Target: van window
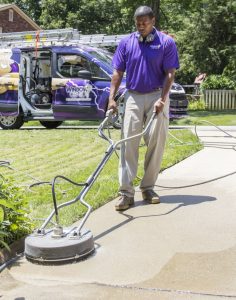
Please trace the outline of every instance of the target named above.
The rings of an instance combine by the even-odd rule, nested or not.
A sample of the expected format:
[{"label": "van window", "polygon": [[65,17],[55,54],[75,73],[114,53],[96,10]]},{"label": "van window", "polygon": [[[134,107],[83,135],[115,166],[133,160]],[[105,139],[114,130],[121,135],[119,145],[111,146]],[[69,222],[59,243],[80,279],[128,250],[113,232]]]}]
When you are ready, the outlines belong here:
[{"label": "van window", "polygon": [[80,55],[74,54],[59,54],[57,58],[58,66],[57,68],[59,73],[64,77],[69,78],[81,78],[78,72],[81,70],[87,70],[87,71],[91,72],[93,79],[111,80],[110,79],[110,77],[97,65],[93,62],[90,61],[86,58]]}]

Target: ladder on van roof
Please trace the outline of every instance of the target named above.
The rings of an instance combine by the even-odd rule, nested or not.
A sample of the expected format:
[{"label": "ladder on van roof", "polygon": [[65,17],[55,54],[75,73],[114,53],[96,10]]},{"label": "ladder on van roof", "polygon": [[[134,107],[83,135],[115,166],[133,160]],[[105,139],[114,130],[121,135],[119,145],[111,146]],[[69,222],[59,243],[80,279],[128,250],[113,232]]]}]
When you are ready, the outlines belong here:
[{"label": "ladder on van roof", "polygon": [[116,46],[120,41],[124,37],[128,34],[120,35],[114,35],[98,34],[84,35],[80,33],[77,29],[67,28],[69,29],[55,29],[51,30],[29,31],[24,32],[2,33],[0,35],[0,48],[19,47],[37,47],[57,45],[63,46],[64,45],[74,45],[78,44],[96,46]]}]

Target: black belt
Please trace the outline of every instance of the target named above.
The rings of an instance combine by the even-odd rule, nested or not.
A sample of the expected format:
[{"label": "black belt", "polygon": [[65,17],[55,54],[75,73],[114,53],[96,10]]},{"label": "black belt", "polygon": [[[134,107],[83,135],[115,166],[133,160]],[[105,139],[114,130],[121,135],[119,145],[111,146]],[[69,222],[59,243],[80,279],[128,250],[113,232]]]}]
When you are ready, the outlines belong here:
[{"label": "black belt", "polygon": [[157,88],[149,92],[140,92],[133,90],[128,90],[128,92],[141,95],[153,93],[159,91],[161,91],[162,88]]}]

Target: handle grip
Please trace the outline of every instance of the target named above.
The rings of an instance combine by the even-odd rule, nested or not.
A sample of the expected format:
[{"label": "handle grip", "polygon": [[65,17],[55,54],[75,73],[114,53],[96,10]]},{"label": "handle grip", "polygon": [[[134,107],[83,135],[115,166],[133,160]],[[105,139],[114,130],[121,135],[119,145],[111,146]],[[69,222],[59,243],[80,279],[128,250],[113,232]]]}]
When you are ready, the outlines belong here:
[{"label": "handle grip", "polygon": [[113,109],[109,109],[108,111],[107,109],[106,116],[107,118],[108,116],[108,118],[112,116],[113,112],[114,112]]}]

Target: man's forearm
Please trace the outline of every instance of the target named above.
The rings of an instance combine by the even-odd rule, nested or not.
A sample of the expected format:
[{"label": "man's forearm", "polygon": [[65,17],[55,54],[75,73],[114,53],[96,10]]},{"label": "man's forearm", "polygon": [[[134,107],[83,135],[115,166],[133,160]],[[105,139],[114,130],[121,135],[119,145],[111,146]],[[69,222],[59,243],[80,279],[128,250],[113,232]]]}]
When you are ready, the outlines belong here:
[{"label": "man's forearm", "polygon": [[115,70],[114,71],[112,77],[110,89],[110,92],[109,101],[112,100],[114,100],[115,96],[120,85],[121,81],[123,77],[123,72]]},{"label": "man's forearm", "polygon": [[171,69],[166,72],[166,75],[162,91],[162,93],[161,97],[163,102],[165,102],[167,98],[172,85],[174,81],[175,73],[175,69]]}]

